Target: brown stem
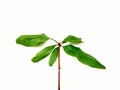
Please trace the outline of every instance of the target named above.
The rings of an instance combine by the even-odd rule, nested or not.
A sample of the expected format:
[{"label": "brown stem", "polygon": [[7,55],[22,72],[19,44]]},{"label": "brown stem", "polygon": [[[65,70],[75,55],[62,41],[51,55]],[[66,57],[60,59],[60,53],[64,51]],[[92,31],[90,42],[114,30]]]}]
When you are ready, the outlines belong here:
[{"label": "brown stem", "polygon": [[59,46],[59,44],[55,39],[51,38],[49,38],[58,44]]},{"label": "brown stem", "polygon": [[60,51],[61,43],[58,43],[55,39],[49,38],[52,40],[56,42],[58,46],[58,90],[60,90],[60,68],[61,70],[60,61]]},{"label": "brown stem", "polygon": [[58,43],[58,90],[60,90],[60,68],[61,70],[60,63],[60,49],[61,45],[62,44]]}]

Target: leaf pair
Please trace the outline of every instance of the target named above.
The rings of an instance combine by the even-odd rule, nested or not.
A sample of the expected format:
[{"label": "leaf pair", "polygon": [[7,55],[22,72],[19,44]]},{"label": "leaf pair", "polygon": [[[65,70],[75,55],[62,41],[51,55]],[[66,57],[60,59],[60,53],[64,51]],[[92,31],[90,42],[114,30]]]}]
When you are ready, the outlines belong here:
[{"label": "leaf pair", "polygon": [[[57,48],[55,48],[55,45],[48,46],[44,48],[44,49],[39,52],[32,59],[33,62],[35,62],[35,63],[40,61],[46,57],[51,53],[51,56],[50,55],[49,64],[51,66],[55,63],[56,60],[58,55],[58,47]],[[51,52],[52,52],[52,53]]]},{"label": "leaf pair", "polygon": [[[43,34],[40,34],[36,35],[22,35],[16,39],[16,43],[19,44],[30,47],[38,46],[43,44],[48,40],[50,39],[47,35]],[[63,43],[70,42],[72,44],[78,44],[82,43],[81,38],[78,38],[74,36],[70,35],[69,36],[65,38],[62,42]]]},{"label": "leaf pair", "polygon": [[104,66],[99,62],[92,56],[84,52],[79,48],[72,45],[67,45],[63,47],[65,52],[69,55],[75,57],[82,63],[91,67],[98,68],[105,69],[105,66]]}]

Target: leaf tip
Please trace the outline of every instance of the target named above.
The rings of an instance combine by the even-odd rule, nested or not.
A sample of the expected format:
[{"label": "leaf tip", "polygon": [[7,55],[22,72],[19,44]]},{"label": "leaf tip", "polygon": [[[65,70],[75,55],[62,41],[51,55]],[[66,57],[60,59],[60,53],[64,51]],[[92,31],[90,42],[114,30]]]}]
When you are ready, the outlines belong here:
[{"label": "leaf tip", "polygon": [[51,68],[53,65],[49,60],[48,64]]},{"label": "leaf tip", "polygon": [[37,63],[39,61],[34,57],[30,60],[34,63]]},{"label": "leaf tip", "polygon": [[20,42],[19,37],[15,40],[18,45]]},{"label": "leaf tip", "polygon": [[84,43],[82,40],[81,43]]},{"label": "leaf tip", "polygon": [[48,65],[51,67],[54,65],[50,64]]},{"label": "leaf tip", "polygon": [[104,69],[105,71],[106,67],[103,65],[99,67],[94,67],[100,69]]},{"label": "leaf tip", "polygon": [[106,69],[106,67],[104,66],[100,69]]}]

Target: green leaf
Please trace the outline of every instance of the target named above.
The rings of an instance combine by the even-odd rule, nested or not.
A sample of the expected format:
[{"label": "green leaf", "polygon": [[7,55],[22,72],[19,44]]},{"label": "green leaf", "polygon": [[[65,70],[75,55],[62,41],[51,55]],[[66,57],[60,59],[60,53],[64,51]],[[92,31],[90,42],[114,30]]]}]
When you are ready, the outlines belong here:
[{"label": "green leaf", "polygon": [[78,50],[79,49],[72,46],[74,45],[65,45],[67,46],[63,46],[64,51],[69,55],[72,56],[76,57],[76,53]]},{"label": "green leaf", "polygon": [[52,46],[48,46],[43,49],[35,55],[32,59],[33,62],[38,62],[46,57],[52,52],[56,45],[50,45]]},{"label": "green leaf", "polygon": [[37,35],[22,35],[16,39],[16,43],[19,44],[30,47],[34,46],[38,46],[41,45],[46,42],[49,38],[49,37],[44,34],[39,34]]},{"label": "green leaf", "polygon": [[58,47],[54,49],[50,56],[49,62],[49,66],[53,66],[53,65],[57,59],[58,55]]},{"label": "green leaf", "polygon": [[69,36],[65,38],[62,42],[63,43],[70,42],[72,44],[78,44],[83,43],[81,39],[81,38],[76,37],[71,35],[69,35]]},{"label": "green leaf", "polygon": [[103,65],[98,61],[97,60],[97,59],[90,55],[84,52],[79,48],[72,45],[67,45],[63,47],[65,52],[69,55],[75,57],[82,63],[91,67],[103,69],[105,69],[105,66]]}]

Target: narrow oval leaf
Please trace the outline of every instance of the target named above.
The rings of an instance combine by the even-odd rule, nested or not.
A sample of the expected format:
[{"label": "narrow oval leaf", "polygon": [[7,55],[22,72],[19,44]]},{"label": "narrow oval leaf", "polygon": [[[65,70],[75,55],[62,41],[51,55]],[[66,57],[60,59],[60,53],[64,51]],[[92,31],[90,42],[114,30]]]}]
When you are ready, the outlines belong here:
[{"label": "narrow oval leaf", "polygon": [[49,66],[53,66],[53,65],[57,59],[58,55],[58,47],[54,49],[50,56],[49,62]]},{"label": "narrow oval leaf", "polygon": [[16,39],[16,43],[19,44],[30,47],[34,46],[38,46],[41,45],[46,42],[49,38],[49,37],[44,34],[39,34],[37,35],[22,35]]},{"label": "narrow oval leaf", "polygon": [[46,47],[35,55],[32,59],[33,62],[38,62],[46,57],[52,52],[56,45],[50,45],[52,46],[48,46]]},{"label": "narrow oval leaf", "polygon": [[78,60],[84,64],[86,64],[86,65],[96,68],[105,69],[107,68],[98,61],[97,60],[97,59],[92,56],[91,55],[86,53],[82,51],[83,52],[78,52],[77,57]]},{"label": "narrow oval leaf", "polygon": [[65,38],[62,42],[63,43],[69,42],[73,44],[78,44],[83,43],[81,39],[82,38],[75,37],[77,36],[70,35],[69,36]]},{"label": "narrow oval leaf", "polygon": [[91,67],[103,69],[105,69],[105,66],[103,65],[98,61],[97,60],[97,59],[90,55],[84,52],[79,48],[72,45],[67,45],[63,47],[65,52],[69,55],[70,55],[77,58],[80,62]]}]

